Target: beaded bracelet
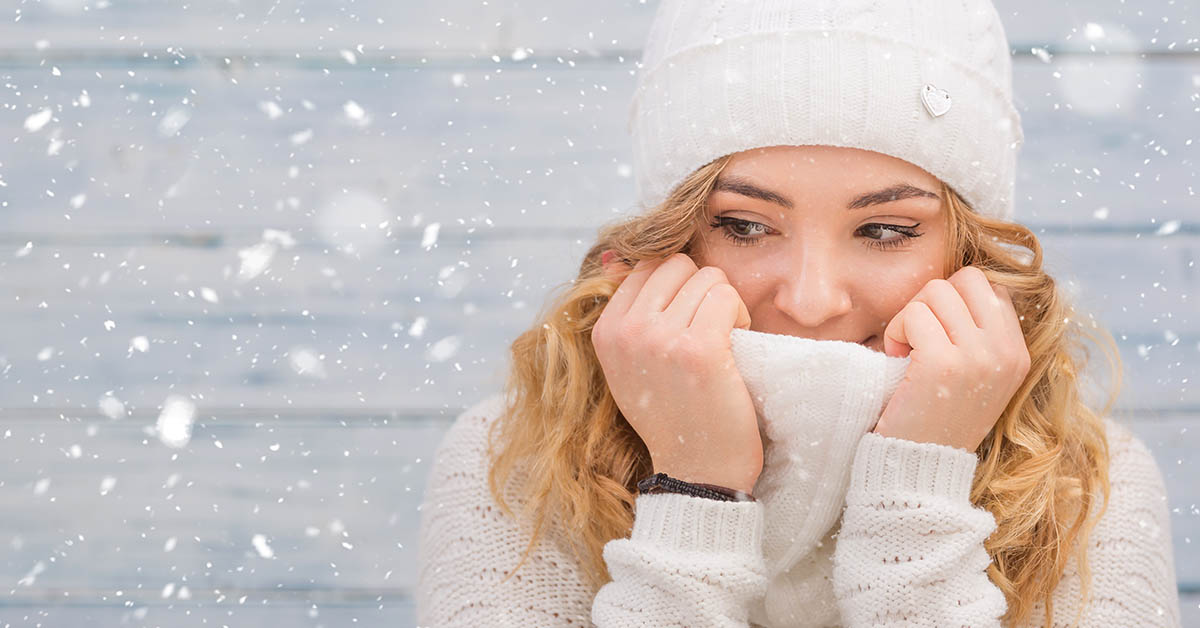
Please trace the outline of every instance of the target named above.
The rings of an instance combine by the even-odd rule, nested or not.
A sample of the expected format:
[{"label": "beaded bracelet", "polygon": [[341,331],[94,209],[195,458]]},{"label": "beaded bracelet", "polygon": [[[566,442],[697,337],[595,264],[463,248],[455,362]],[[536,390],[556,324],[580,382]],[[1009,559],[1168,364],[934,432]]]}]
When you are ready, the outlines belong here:
[{"label": "beaded bracelet", "polygon": [[699,483],[690,483],[671,477],[664,473],[657,473],[640,480],[637,485],[640,493],[647,494],[670,493],[682,494],[722,501],[757,501],[753,495],[742,491],[716,485]]}]

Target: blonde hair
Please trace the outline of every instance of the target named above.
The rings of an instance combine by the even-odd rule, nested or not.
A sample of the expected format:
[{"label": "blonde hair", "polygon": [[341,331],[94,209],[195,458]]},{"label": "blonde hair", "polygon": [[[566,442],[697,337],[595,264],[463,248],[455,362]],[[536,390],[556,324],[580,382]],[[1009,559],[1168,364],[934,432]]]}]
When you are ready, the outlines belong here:
[{"label": "blonde hair", "polygon": [[[1030,616],[1039,600],[1045,603],[1045,626],[1051,626],[1053,593],[1073,552],[1082,578],[1081,614],[1090,588],[1086,539],[1107,506],[1109,495],[1109,453],[1102,417],[1110,412],[1118,394],[1121,361],[1111,335],[1092,321],[1083,325],[1043,267],[1042,247],[1028,227],[977,215],[960,196],[942,183],[947,236],[946,277],[967,264],[981,268],[991,282],[1009,287],[1032,360],[1029,374],[977,451],[979,462],[970,495],[971,503],[992,513],[998,527],[984,544],[993,561],[988,568],[989,579],[1004,593],[1009,607],[1002,621],[1015,626]],[[504,412],[489,434],[489,489],[505,513],[514,514],[504,495],[508,482],[519,480],[527,500],[523,513],[533,523],[533,534],[517,568],[524,562],[548,526],[576,557],[591,585],[597,589],[610,579],[601,552],[606,542],[630,534],[637,481],[652,472],[648,452],[613,400],[590,340],[591,329],[617,285],[603,276],[600,255],[610,249],[622,260],[661,259],[678,252],[690,253],[703,221],[706,201],[729,155],[703,166],[686,178],[662,204],[646,213],[603,228],[582,261],[577,278],[552,297],[534,325],[512,342]],[[1089,408],[1080,394],[1083,370],[1088,361],[1087,338],[1104,350],[1112,374],[1108,397],[1099,411]]]}]

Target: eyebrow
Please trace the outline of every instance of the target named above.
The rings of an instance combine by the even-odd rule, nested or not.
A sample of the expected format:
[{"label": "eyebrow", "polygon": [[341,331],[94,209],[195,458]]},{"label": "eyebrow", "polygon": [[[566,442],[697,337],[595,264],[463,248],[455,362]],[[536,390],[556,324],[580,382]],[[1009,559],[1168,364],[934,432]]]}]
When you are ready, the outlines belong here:
[{"label": "eyebrow", "polygon": [[[857,196],[847,204],[846,209],[851,210],[911,198],[941,198],[936,194],[907,183],[896,183],[885,188]],[[793,209],[794,205],[791,200],[775,192],[760,187],[744,179],[730,176],[719,178],[715,185],[715,190],[729,192],[779,205],[788,209]]]}]

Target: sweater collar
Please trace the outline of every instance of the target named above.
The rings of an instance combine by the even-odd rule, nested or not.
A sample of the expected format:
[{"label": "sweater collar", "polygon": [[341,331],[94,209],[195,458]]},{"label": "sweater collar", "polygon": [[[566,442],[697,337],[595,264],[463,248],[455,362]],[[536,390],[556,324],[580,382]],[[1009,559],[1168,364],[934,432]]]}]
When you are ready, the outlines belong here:
[{"label": "sweater collar", "polygon": [[764,446],[764,467],[753,492],[764,505],[764,553],[771,576],[791,567],[821,541],[841,516],[853,459],[859,440],[873,428],[888,401],[902,379],[910,359],[890,357],[853,342],[815,340],[734,328],[731,337],[734,359],[754,402]]}]

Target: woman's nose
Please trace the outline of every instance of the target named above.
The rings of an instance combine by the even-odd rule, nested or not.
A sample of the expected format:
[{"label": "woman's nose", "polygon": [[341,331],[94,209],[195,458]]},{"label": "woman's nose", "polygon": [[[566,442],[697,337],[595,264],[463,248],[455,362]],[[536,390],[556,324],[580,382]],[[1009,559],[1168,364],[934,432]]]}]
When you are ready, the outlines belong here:
[{"label": "woman's nose", "polygon": [[833,252],[818,246],[809,246],[795,255],[793,264],[783,272],[775,296],[774,305],[801,326],[808,328],[816,328],[828,321],[849,312],[852,306],[849,288],[848,273],[853,272],[837,259]]}]

